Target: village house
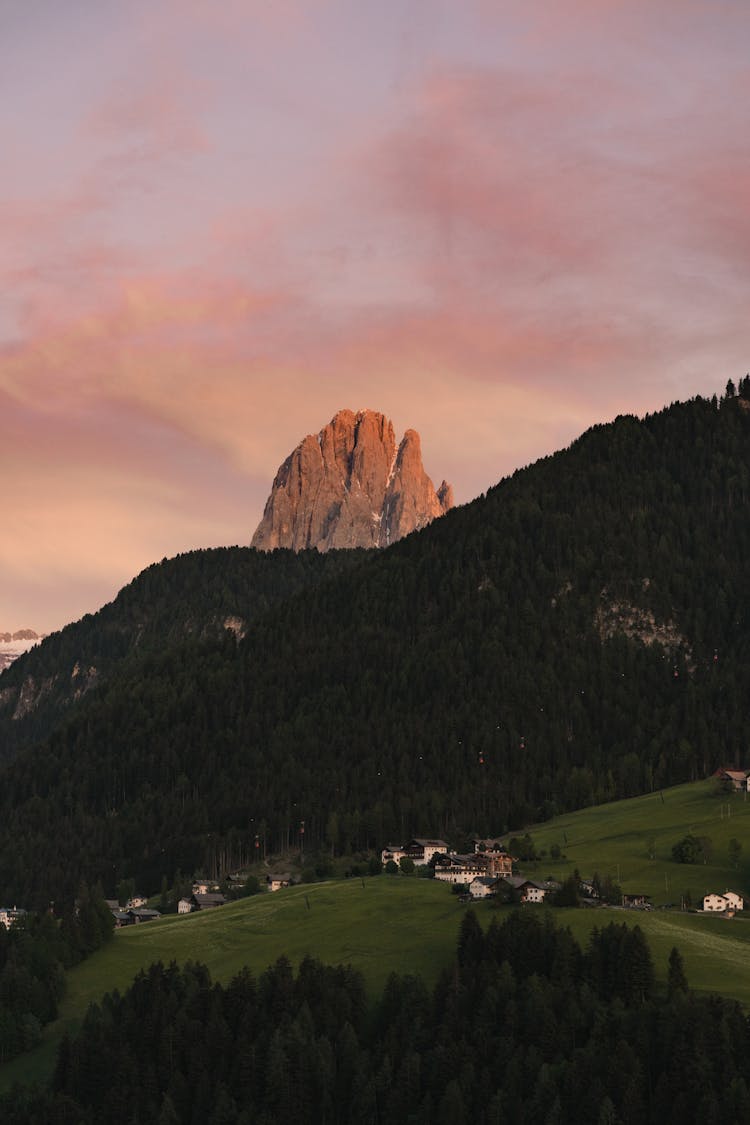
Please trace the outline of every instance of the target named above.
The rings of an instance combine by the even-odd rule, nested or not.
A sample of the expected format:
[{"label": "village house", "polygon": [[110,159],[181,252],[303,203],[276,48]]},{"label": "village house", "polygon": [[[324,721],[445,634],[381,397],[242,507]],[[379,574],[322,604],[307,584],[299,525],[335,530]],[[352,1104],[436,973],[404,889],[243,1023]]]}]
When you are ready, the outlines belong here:
[{"label": "village house", "polygon": [[712,776],[718,780],[730,783],[735,790],[742,791],[750,791],[750,771],[745,769],[741,770],[727,767],[719,767]]},{"label": "village house", "polygon": [[651,909],[651,901],[650,896],[642,893],[623,893],[621,902],[623,907],[627,907],[637,909]]},{"label": "village house", "polygon": [[291,876],[288,872],[282,874],[272,875],[270,874],[266,876],[266,880],[269,891],[274,892],[291,885]]},{"label": "village house", "polygon": [[178,914],[186,914],[192,912],[194,908],[194,904],[190,898],[181,898],[179,901],[177,910]]},{"label": "village house", "polygon": [[206,893],[194,893],[189,900],[194,911],[218,908],[226,904],[227,900],[225,896],[219,892],[208,892]]},{"label": "village house", "polygon": [[470,884],[475,877],[487,874],[488,865],[484,858],[473,853],[469,855],[450,854],[437,854],[434,858],[434,878],[453,884]]},{"label": "village house", "polygon": [[0,907],[0,924],[8,930],[26,914],[25,910],[14,906],[13,908],[5,907]]},{"label": "village house", "polygon": [[213,893],[218,892],[219,888],[218,884],[215,882],[204,880],[197,880],[192,887],[192,894],[197,894],[204,895],[208,893]]},{"label": "village house", "polygon": [[560,888],[560,884],[552,880],[539,881],[531,880],[524,876],[506,876],[497,880],[499,890],[503,885],[514,893],[522,904],[543,902],[547,896],[553,894]]},{"label": "village house", "polygon": [[489,838],[483,839],[475,838],[474,843],[475,854],[484,858],[487,862],[487,872],[499,876],[512,874],[513,859],[506,850],[500,839],[496,838]]},{"label": "village house", "polygon": [[706,912],[717,912],[724,913],[728,911],[732,912],[744,909],[744,901],[742,897],[734,892],[727,891],[722,895],[715,893],[711,893],[705,896],[703,900],[703,910]]},{"label": "village house", "polygon": [[495,895],[497,890],[498,878],[492,875],[481,875],[475,877],[468,886],[469,895],[474,899],[486,898]]},{"label": "village house", "polygon": [[161,917],[160,911],[142,906],[137,908],[128,908],[125,912],[131,919],[132,924],[138,924],[155,920]]},{"label": "village house", "polygon": [[448,853],[448,846],[445,841],[437,839],[414,838],[403,844],[389,844],[381,851],[381,861],[384,865],[391,860],[398,864],[401,858],[409,858],[417,865],[428,865],[435,854]]}]

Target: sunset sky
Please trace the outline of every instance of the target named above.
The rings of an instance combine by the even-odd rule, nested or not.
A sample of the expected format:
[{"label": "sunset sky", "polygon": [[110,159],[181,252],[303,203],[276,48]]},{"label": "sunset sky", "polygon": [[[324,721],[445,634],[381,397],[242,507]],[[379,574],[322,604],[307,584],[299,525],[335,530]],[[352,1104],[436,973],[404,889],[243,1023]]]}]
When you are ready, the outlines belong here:
[{"label": "sunset sky", "polygon": [[2,511],[0,542],[0,630],[50,630],[99,607],[149,562],[193,548],[250,541],[277,466],[305,434],[319,430],[340,407],[380,409],[398,430],[419,429],[428,473],[453,482],[458,503],[467,501],[517,467],[565,445],[590,424],[700,393],[709,396],[750,369],[750,5],[744,0],[71,0],[0,0],[0,428]]}]

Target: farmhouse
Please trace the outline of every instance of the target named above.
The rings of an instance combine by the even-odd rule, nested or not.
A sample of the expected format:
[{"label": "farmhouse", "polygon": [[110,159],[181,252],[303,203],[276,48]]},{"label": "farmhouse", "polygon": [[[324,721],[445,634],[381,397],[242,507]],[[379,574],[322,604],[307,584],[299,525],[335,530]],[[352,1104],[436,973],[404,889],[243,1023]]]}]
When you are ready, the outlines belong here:
[{"label": "farmhouse", "polygon": [[523,876],[506,876],[497,880],[498,888],[503,886],[513,892],[518,898],[521,903],[542,903],[547,896],[559,890],[560,884],[551,880],[539,881],[531,880]]},{"label": "farmhouse", "polygon": [[729,911],[743,910],[744,906],[744,899],[733,891],[727,891],[722,895],[715,893],[711,893],[705,896],[703,900],[703,910],[706,912],[716,912],[723,913]]},{"label": "farmhouse", "polygon": [[750,771],[746,770],[742,770],[726,767],[721,767],[715,771],[713,776],[720,781],[730,783],[735,790],[743,790],[750,791]]},{"label": "farmhouse", "polygon": [[206,893],[193,894],[190,899],[193,910],[203,910],[216,908],[224,905],[227,901],[226,897],[221,893],[217,892],[208,892]]},{"label": "farmhouse", "polygon": [[474,878],[468,886],[469,894],[475,899],[490,897],[496,893],[498,880],[495,876],[489,875],[481,875]]},{"label": "farmhouse", "polygon": [[4,926],[8,930],[26,914],[25,910],[14,906],[13,908],[5,907],[0,907],[0,925]]},{"label": "farmhouse", "polygon": [[162,916],[159,911],[145,907],[127,909],[125,912],[130,918],[132,924],[139,924],[157,919]]},{"label": "farmhouse", "polygon": [[290,885],[291,883],[291,876],[288,872],[282,874],[272,875],[270,874],[266,876],[266,880],[269,891],[274,892]]}]

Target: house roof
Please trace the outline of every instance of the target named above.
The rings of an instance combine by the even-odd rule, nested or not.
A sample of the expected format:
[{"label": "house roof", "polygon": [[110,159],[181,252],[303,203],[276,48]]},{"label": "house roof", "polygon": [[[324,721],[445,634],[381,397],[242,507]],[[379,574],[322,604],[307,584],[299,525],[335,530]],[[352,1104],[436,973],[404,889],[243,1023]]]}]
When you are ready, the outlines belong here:
[{"label": "house roof", "polygon": [[477,876],[471,881],[474,883],[479,883],[483,885],[488,886],[495,885],[498,881],[496,877],[492,876]]},{"label": "house roof", "polygon": [[192,897],[199,906],[223,905],[227,900],[222,893],[212,892],[203,894],[194,894]]}]

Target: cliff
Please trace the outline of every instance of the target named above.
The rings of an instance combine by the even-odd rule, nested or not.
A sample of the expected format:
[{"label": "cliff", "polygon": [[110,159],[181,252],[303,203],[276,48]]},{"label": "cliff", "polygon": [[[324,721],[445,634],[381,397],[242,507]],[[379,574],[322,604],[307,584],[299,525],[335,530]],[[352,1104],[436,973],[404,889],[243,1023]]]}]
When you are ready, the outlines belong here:
[{"label": "cliff", "polygon": [[343,409],[316,435],[307,435],[279,468],[260,523],[253,536],[251,546],[264,551],[282,547],[300,550],[312,547],[324,552],[332,548],[385,547],[443,514],[453,505],[453,488],[444,481],[436,492],[422,464],[420,435],[413,429],[407,430],[397,449],[392,422],[380,413],[368,410],[356,413]]}]

